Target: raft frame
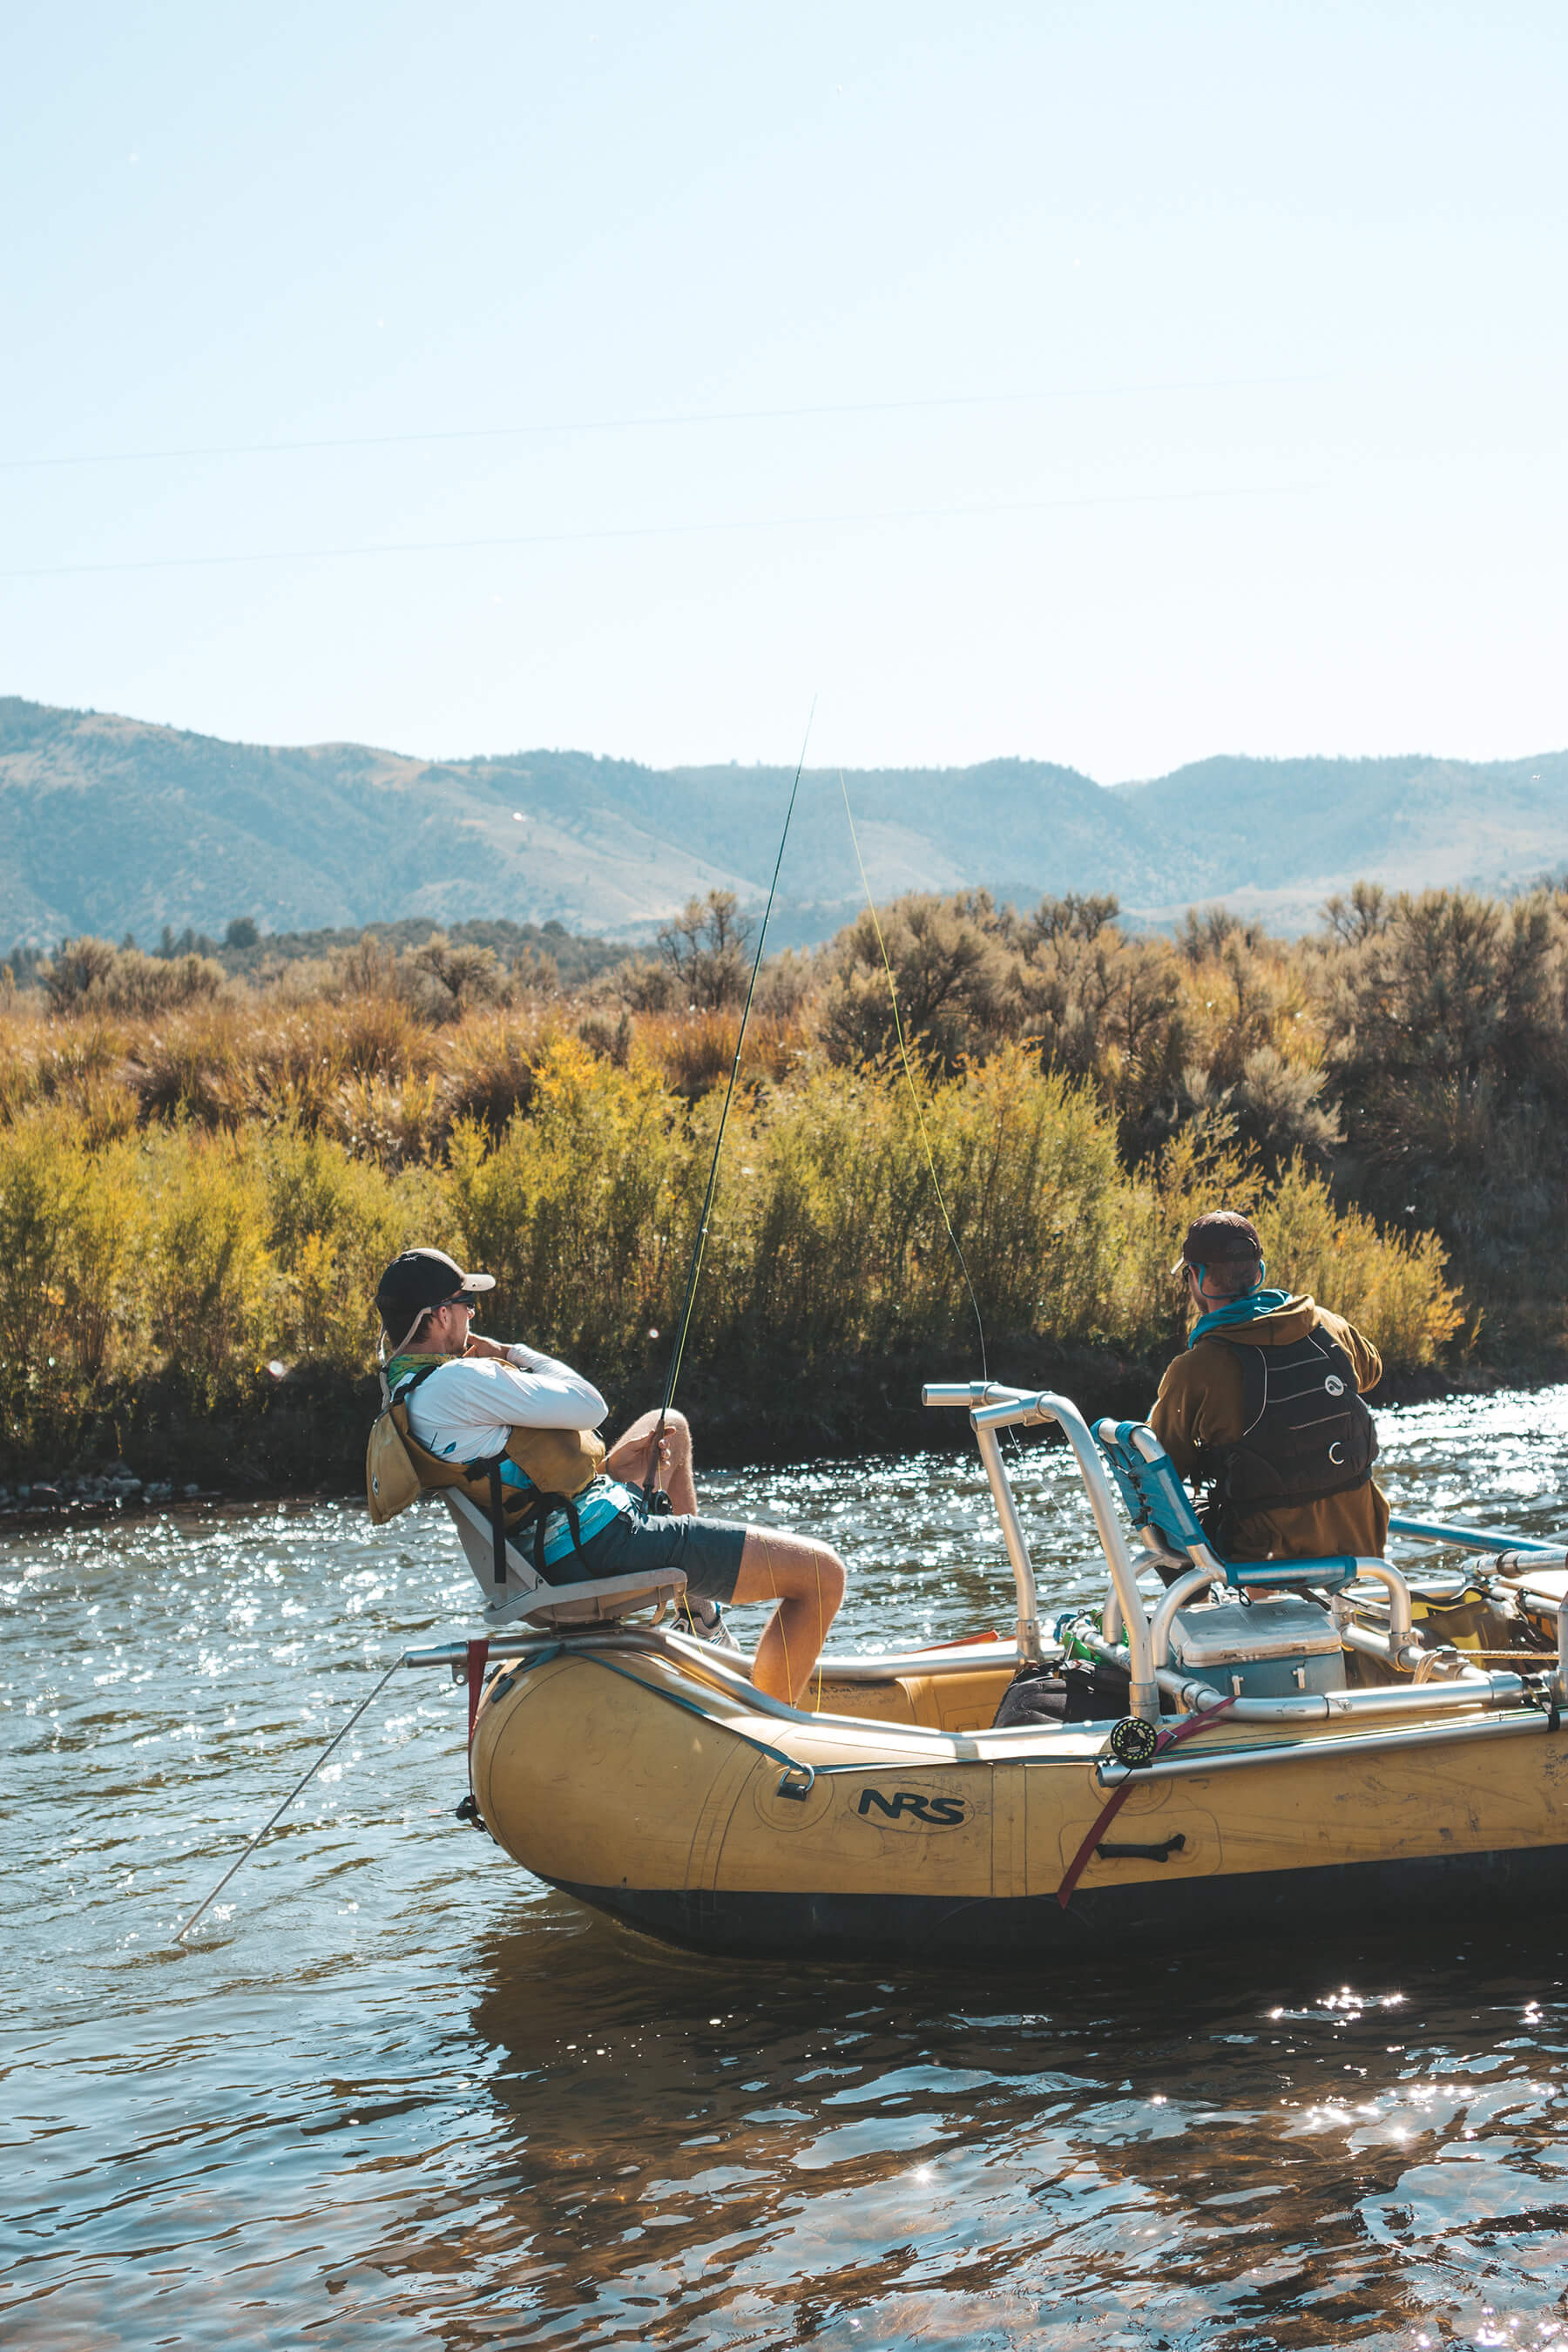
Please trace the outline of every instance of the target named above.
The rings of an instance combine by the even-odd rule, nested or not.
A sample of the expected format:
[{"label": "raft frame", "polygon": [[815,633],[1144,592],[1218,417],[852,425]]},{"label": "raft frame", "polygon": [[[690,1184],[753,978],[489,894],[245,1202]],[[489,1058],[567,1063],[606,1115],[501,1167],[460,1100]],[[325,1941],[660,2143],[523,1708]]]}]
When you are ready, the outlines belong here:
[{"label": "raft frame", "polygon": [[[1513,1591],[1531,1622],[1518,1648],[1472,1658],[1436,1625],[1415,1627],[1406,1576],[1389,1559],[1268,1564],[1328,1602],[1313,1568],[1355,1573],[1327,1609],[1342,1644],[1378,1662],[1354,1686],[1247,1697],[1239,1674],[1227,1698],[1169,1661],[1176,1611],[1232,1577],[1205,1541],[1176,1548],[1187,1523],[1127,1528],[1090,1425],[1068,1398],[988,1383],[931,1384],[926,1403],[968,1410],[1013,1576],[1016,1637],[822,1662],[801,1707],[758,1691],[744,1660],[662,1622],[514,1632],[407,1653],[408,1665],[444,1666],[470,1691],[470,1794],[460,1810],[522,1866],[596,1910],[665,1939],[721,1953],[1015,1958],[1030,1962],[1143,1933],[1303,1935],[1377,1908],[1404,1923],[1479,1894],[1492,1906],[1568,1896],[1568,1806],[1560,1789],[1568,1686],[1568,1556],[1556,1543],[1503,1535],[1472,1546],[1496,1557],[1465,1580],[1495,1603]],[[1042,1633],[1028,1532],[999,1444],[1005,1427],[1060,1427],[1088,1496],[1108,1580],[1104,1600]],[[1013,1673],[1077,1654],[1105,1659],[1126,1675],[1136,1719],[1119,1729],[1120,1678],[1105,1688],[1103,1718],[993,1724]],[[1178,1834],[1119,1843],[1100,1832],[1122,1804],[1148,1829]],[[1416,1540],[1466,1540],[1474,1533],[1415,1522]],[[1164,1459],[1152,1433],[1137,1425],[1142,1458]],[[1123,1492],[1135,1520],[1142,1495]]]},{"label": "raft frame", "polygon": [[[1003,1429],[1057,1425],[1067,1438],[1085,1488],[1110,1580],[1098,1627],[1081,1617],[1070,1628],[1075,1643],[1130,1675],[1129,1713],[1157,1723],[1163,1696],[1184,1716],[1221,1706],[1222,1693],[1168,1664],[1170,1636],[1177,1611],[1213,1585],[1229,1583],[1226,1566],[1205,1543],[1179,1553],[1155,1526],[1142,1526],[1141,1558],[1127,1539],[1101,1449],[1076,1404],[1055,1391],[1025,1391],[993,1381],[924,1384],[921,1398],[927,1408],[967,1410],[1013,1573],[1016,1608],[1014,1642],[983,1641],[924,1651],[821,1660],[821,1677],[839,1684],[880,1683],[904,1675],[946,1675],[1005,1665],[1042,1667],[1067,1655],[1065,1643],[1041,1636],[1033,1556],[998,1439]],[[1230,1697],[1226,1709],[1232,1722],[1300,1726],[1333,1717],[1445,1713],[1455,1707],[1535,1708],[1539,1684],[1554,1707],[1568,1707],[1568,1589],[1556,1609],[1556,1657],[1531,1676],[1468,1665],[1460,1653],[1428,1651],[1415,1635],[1408,1580],[1390,1560],[1356,1557],[1353,1579],[1331,1598],[1331,1611],[1344,1644],[1381,1659],[1399,1674],[1446,1672],[1450,1678],[1266,1698]],[[729,1685],[754,1709],[785,1722],[859,1724],[866,1718],[803,1710],[756,1690],[744,1667],[711,1645],[653,1624],[634,1627],[620,1612],[668,1601],[647,1579],[624,1578],[582,1587],[543,1587],[561,1601],[531,1610],[521,1594],[501,1604],[507,1616],[533,1618],[528,1631],[487,1633],[487,1659],[521,1662],[563,1646],[660,1654]],[[1546,1539],[1394,1517],[1390,1532],[1495,1556],[1505,1582],[1568,1559],[1564,1546]],[[475,1643],[464,1641],[407,1650],[401,1663],[411,1667],[447,1666],[456,1683],[469,1677]],[[479,1538],[489,1538],[480,1514],[470,1506],[452,1513],[477,1575]],[[1141,1569],[1183,1569],[1150,1610],[1137,1581]],[[1387,1633],[1355,1622],[1371,1605],[1367,1581],[1384,1584],[1389,1599]],[[904,1733],[947,1743],[955,1736],[910,1724]],[[1205,1758],[1196,1754],[1164,1769],[1196,1769]],[[1102,1778],[1112,1786],[1124,1769],[1110,1765]],[[1018,1727],[1019,1737],[1038,1737],[1038,1727]],[[984,1737],[1008,1739],[1007,1728]]]}]

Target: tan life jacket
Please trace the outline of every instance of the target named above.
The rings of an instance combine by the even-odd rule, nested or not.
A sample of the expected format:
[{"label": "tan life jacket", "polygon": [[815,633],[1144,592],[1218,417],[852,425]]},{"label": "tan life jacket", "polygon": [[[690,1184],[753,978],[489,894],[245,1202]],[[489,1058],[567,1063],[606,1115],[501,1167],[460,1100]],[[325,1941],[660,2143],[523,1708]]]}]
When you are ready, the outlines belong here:
[{"label": "tan life jacket", "polygon": [[[489,1514],[496,1538],[497,1586],[505,1583],[504,1549],[507,1538],[531,1522],[535,1528],[535,1564],[542,1578],[549,1580],[542,1559],[547,1517],[552,1509],[565,1509],[575,1542],[579,1542],[574,1500],[601,1471],[607,1449],[595,1433],[513,1426],[500,1454],[467,1464],[435,1455],[410,1431],[407,1399],[413,1388],[453,1358],[437,1357],[431,1360],[374,1420],[366,1447],[366,1504],[374,1525],[384,1524],[411,1505],[421,1492],[456,1487]],[[502,1459],[510,1459],[532,1483],[528,1490],[508,1485],[499,1475]]]}]

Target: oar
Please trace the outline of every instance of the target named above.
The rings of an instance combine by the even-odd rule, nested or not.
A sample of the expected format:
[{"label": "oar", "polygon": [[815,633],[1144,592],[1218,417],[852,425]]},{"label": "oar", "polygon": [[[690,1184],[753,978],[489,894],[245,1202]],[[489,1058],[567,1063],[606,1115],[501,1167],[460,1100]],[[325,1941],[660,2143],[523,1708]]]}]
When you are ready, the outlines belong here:
[{"label": "oar", "polygon": [[1389,1533],[1427,1541],[1446,1544],[1478,1553],[1536,1552],[1555,1556],[1564,1552],[1563,1539],[1552,1540],[1508,1531],[1485,1531],[1461,1526],[1433,1522],[1395,1516],[1389,1520]]}]

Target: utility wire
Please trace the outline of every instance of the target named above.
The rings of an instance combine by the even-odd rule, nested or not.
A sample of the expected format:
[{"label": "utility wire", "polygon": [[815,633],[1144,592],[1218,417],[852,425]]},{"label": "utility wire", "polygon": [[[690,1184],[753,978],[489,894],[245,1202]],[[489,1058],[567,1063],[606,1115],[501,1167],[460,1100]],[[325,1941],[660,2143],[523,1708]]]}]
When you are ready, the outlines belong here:
[{"label": "utility wire", "polygon": [[267,457],[510,439],[523,440],[594,434],[989,408],[1039,406],[1060,401],[1173,395],[1184,393],[1285,388],[1330,381],[1322,375],[1269,377],[1061,387],[1049,390],[925,396],[904,399],[724,410],[642,414],[618,417],[550,419],[500,425],[161,448],[79,452],[0,458],[0,471],[47,470],[91,466],[178,462],[241,457]]},{"label": "utility wire", "polygon": [[94,576],[255,564],[312,562],[374,557],[674,539],[758,531],[848,527],[1113,507],[1149,506],[1305,495],[1332,487],[1326,479],[1271,484],[1223,486],[1184,490],[1095,494],[1029,500],[977,501],[944,506],[754,517],[718,520],[422,541],[352,543],[326,546],[8,568],[0,571],[0,580]]}]

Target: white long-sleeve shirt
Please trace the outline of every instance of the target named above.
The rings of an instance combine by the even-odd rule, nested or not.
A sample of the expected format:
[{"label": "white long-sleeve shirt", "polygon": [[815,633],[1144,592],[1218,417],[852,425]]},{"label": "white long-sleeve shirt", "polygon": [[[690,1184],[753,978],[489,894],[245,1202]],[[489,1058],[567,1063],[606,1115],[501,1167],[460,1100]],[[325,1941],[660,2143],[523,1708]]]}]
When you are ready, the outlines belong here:
[{"label": "white long-sleeve shirt", "polygon": [[408,1399],[409,1425],[416,1438],[434,1454],[463,1462],[486,1458],[500,1453],[513,1426],[583,1430],[596,1429],[606,1416],[606,1403],[595,1387],[566,1365],[519,1342],[507,1348],[507,1361],[479,1356],[451,1359],[421,1381]]}]

